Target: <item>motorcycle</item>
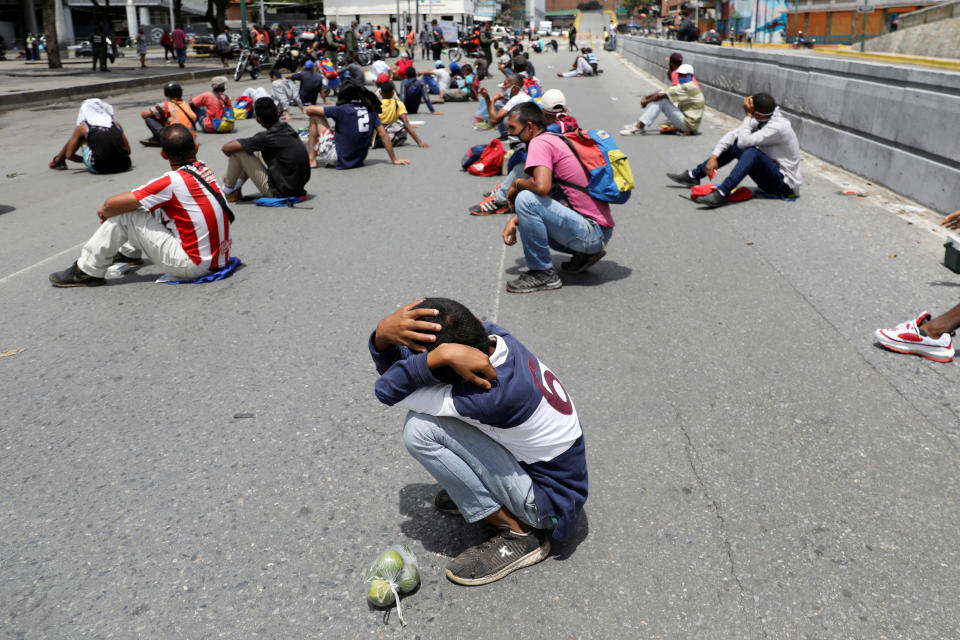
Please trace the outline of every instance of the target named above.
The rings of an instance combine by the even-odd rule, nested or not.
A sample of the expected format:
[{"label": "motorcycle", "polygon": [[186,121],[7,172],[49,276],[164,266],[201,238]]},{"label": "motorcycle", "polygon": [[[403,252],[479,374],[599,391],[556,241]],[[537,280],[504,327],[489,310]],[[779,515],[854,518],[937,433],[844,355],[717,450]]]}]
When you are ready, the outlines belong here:
[{"label": "motorcycle", "polygon": [[274,66],[276,68],[286,68],[295,73],[301,64],[301,55],[299,49],[288,44],[283,44],[280,48]]},{"label": "motorcycle", "polygon": [[259,72],[259,65],[267,61],[263,45],[258,45],[254,50],[244,46],[240,55],[234,75],[235,81],[239,81],[245,72],[249,72],[252,79],[257,79]]},{"label": "motorcycle", "polygon": [[795,41],[791,47],[795,49],[802,48],[814,49],[815,40],[812,38],[807,38],[801,37]]},{"label": "motorcycle", "polygon": [[460,40],[459,46],[455,45],[448,48],[447,53],[448,57],[451,62],[456,62],[466,55],[469,57],[476,57],[479,55],[480,49],[479,45],[469,39]]}]

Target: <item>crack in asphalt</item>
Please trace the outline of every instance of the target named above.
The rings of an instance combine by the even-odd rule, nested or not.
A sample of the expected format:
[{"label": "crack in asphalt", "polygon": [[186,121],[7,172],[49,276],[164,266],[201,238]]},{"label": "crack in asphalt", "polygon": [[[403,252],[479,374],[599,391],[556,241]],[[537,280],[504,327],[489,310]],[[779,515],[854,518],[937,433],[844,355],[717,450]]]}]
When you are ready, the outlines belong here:
[{"label": "crack in asphalt", "polygon": [[[712,497],[707,484],[700,470],[699,453],[689,433],[685,422],[675,406],[674,411],[680,430],[686,441],[684,448],[687,461],[701,491],[710,506],[711,513],[718,522],[720,545],[729,565],[730,574],[737,586],[737,594],[738,608],[745,613],[747,609],[745,602],[746,590],[737,573],[737,564],[734,557],[726,521],[719,503]],[[755,606],[753,616],[757,621],[763,639],[771,638],[765,627],[764,621]]]}]

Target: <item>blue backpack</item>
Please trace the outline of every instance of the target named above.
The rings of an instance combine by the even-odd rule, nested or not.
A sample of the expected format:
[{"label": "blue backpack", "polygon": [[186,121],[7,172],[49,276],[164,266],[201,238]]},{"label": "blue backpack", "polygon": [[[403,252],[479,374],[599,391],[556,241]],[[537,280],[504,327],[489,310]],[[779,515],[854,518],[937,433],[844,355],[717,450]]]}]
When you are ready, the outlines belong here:
[{"label": "blue backpack", "polygon": [[588,178],[588,185],[585,187],[554,178],[558,182],[564,186],[584,192],[596,200],[613,204],[623,204],[627,202],[635,185],[627,157],[617,146],[608,132],[596,129],[590,130],[577,129],[563,134],[555,134],[563,140],[580,162]]}]

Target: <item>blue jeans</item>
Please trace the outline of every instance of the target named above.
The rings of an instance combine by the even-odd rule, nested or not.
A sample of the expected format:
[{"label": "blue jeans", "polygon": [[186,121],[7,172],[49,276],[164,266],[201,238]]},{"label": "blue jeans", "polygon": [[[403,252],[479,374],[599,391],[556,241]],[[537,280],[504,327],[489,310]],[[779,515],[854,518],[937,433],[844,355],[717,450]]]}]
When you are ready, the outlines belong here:
[{"label": "blue jeans", "polygon": [[[733,189],[748,176],[752,178],[760,189],[773,195],[784,197],[793,195],[793,191],[784,181],[778,164],[757,147],[750,147],[741,150],[734,141],[732,146],[718,156],[718,165],[722,167],[736,159],[737,164],[725,180],[717,186],[723,196],[729,196]],[[692,174],[694,178],[702,178],[706,176],[706,160],[693,170]]]},{"label": "blue jeans", "polygon": [[578,213],[547,196],[539,196],[530,191],[520,191],[515,200],[515,207],[518,218],[518,230],[525,256],[527,267],[532,270],[544,270],[552,268],[551,248],[559,252],[595,254],[600,252],[610,239],[614,229],[600,226],[597,222]]},{"label": "blue jeans", "polygon": [[424,75],[422,79],[426,85],[429,91],[429,93],[437,95],[441,93],[439,85],[433,77],[429,75]]},{"label": "blue jeans", "polygon": [[506,449],[475,427],[453,417],[438,417],[411,411],[407,414],[403,431],[403,439],[407,449],[447,491],[467,522],[477,522],[496,512],[503,507],[519,519],[535,528],[552,528],[554,522],[542,522],[536,507],[532,480],[513,456]]},{"label": "blue jeans", "polygon": [[184,66],[186,59],[186,48],[177,48],[175,49],[177,61],[180,67]]},{"label": "blue jeans", "polygon": [[507,200],[507,192],[514,181],[526,175],[524,170],[525,162],[518,162],[506,175],[497,189],[493,191],[494,201],[498,204],[506,204]]}]

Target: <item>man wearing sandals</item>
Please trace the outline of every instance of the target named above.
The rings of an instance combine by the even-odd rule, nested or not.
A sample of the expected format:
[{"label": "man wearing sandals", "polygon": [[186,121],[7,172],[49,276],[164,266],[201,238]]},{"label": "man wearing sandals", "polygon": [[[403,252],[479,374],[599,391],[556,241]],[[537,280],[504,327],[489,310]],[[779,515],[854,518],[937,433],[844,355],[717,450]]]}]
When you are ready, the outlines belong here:
[{"label": "man wearing sandals", "polygon": [[506,330],[492,323],[482,323],[462,304],[442,297],[412,302],[381,320],[369,341],[369,349],[380,376],[374,390],[382,403],[408,409],[403,431],[404,444],[444,488],[434,499],[439,511],[461,515],[469,523],[485,521],[497,529],[489,540],[462,552],[447,565],[445,574],[453,582],[465,585],[482,585],[501,579],[513,571],[539,562],[549,555],[550,541],[567,539],[586,500],[588,484],[584,439],[577,411],[569,394],[554,374]]}]

